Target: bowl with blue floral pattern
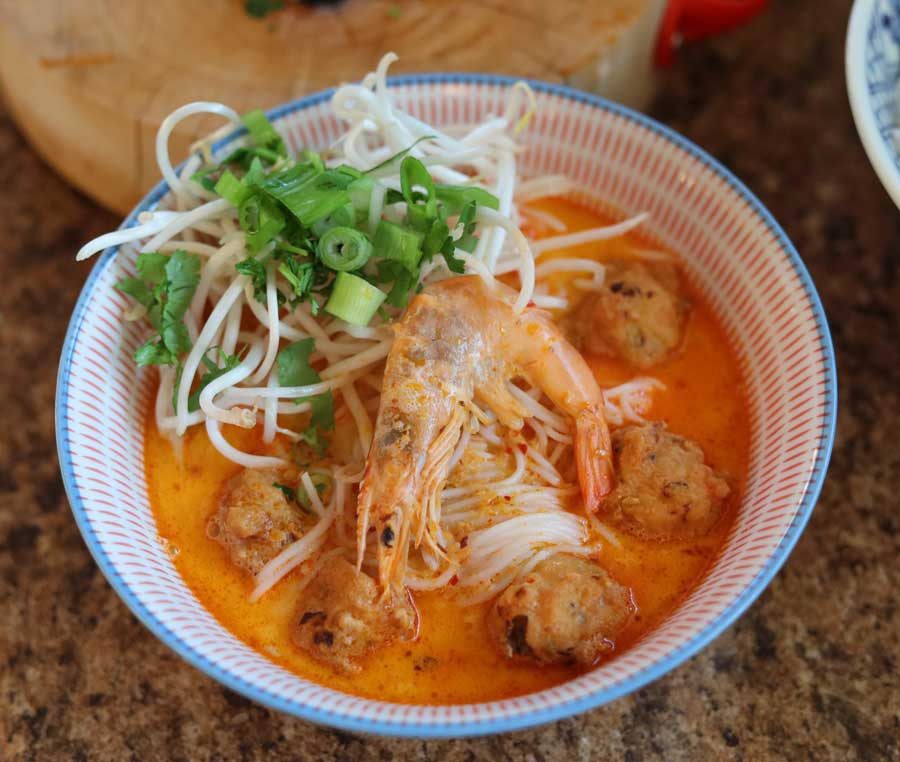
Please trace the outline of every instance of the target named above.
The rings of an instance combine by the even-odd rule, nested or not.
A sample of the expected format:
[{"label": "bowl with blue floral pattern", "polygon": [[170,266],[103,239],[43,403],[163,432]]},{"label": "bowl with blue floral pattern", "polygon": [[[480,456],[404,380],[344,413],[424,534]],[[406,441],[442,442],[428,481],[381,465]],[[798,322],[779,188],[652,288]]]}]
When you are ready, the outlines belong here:
[{"label": "bowl with blue floral pattern", "polygon": [[855,0],[848,28],[846,47],[846,75],[849,98],[856,126],[869,159],[882,183],[896,204],[900,207],[900,85],[900,0]]}]

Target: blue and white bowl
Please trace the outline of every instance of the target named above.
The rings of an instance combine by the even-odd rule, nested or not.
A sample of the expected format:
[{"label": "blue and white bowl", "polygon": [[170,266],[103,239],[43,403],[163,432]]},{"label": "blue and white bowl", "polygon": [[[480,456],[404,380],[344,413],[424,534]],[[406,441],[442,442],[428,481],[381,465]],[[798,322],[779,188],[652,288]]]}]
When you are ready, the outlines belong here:
[{"label": "blue and white bowl", "polygon": [[846,75],[849,98],[854,119],[861,139],[872,166],[892,199],[900,208],[900,143],[894,138],[894,132],[900,128],[900,110],[898,102],[898,83],[900,79],[900,0],[855,0],[848,28],[845,56]]},{"label": "blue and white bowl", "polygon": [[[56,406],[59,455],[68,496],[87,545],[115,590],[150,630],[191,664],[255,701],[307,719],[355,731],[422,737],[478,735],[534,726],[591,709],[637,689],[686,661],[737,619],[773,578],[800,536],[818,496],[830,456],[835,422],[836,386],[833,352],[823,309],[802,261],[780,227],[744,185],[713,159],[679,135],[635,112],[571,89],[533,81],[540,110],[523,137],[530,148],[520,159],[525,173],[564,173],[624,214],[650,211],[649,232],[663,245],[683,254],[686,271],[718,316],[738,354],[746,385],[752,427],[749,480],[734,526],[707,576],[668,619],[616,659],[558,687],[513,699],[469,705],[410,706],[359,698],[316,685],[280,668],[233,636],[202,606],[183,581],[158,537],[148,498],[144,471],[143,420],[153,397],[153,374],[136,370],[131,354],[141,340],[140,329],[120,319],[127,303],[113,285],[132,268],[138,250],[131,245],[105,252],[93,268],[72,317],[61,359]],[[425,75],[397,79],[390,84],[402,107],[432,123],[471,122],[500,111],[514,80],[481,75]],[[328,147],[341,129],[329,111],[327,91],[277,108],[270,115],[292,147]],[[124,226],[134,225],[138,213],[167,204],[167,188],[161,184],[125,219]],[[228,151],[232,136],[216,145],[219,156]]]}]

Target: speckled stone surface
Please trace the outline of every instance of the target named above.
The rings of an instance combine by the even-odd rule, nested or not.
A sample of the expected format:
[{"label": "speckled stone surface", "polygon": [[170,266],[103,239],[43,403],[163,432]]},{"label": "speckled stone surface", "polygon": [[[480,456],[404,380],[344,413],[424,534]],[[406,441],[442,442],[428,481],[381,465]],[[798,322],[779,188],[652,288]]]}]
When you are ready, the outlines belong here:
[{"label": "speckled stone surface", "polygon": [[68,317],[88,268],[71,261],[79,242],[115,226],[118,221],[71,190],[28,149],[7,115],[0,112],[0,384],[4,401],[0,455],[0,760],[409,760],[560,762],[571,760],[793,760],[900,759],[900,624],[896,592],[900,584],[900,271],[900,215],[881,188],[858,143],[847,104],[843,75],[843,41],[850,4],[847,0],[781,0],[766,17],[738,33],[686,50],[662,89],[653,114],[707,148],[743,178],[782,223],[806,261],[828,311],[839,357],[840,411],[837,444],[825,491],[806,532],[782,572],[743,618],[705,651],[651,686],[604,708],[539,729],[486,739],[425,742],[366,738],[322,728],[255,706],[185,664],[139,625],[99,573],[80,538],[62,489],[55,453],[52,407],[59,351]]}]

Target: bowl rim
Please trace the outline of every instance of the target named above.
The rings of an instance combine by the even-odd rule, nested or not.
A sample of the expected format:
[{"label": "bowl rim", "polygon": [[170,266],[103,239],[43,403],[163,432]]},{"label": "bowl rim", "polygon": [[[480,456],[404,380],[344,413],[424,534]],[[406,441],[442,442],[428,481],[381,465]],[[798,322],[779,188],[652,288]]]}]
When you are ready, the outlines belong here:
[{"label": "bowl rim", "polygon": [[869,161],[886,191],[900,209],[900,167],[882,135],[875,120],[866,75],[865,51],[872,17],[879,0],[855,0],[848,24],[845,48],[845,75],[849,101],[855,125]]},{"label": "bowl rim", "polygon": [[[571,100],[623,118],[655,133],[703,164],[731,188],[764,223],[777,242],[801,284],[815,323],[819,356],[823,369],[824,415],[814,464],[788,530],[752,581],[714,621],[688,641],[655,664],[610,687],[549,707],[530,709],[512,717],[498,717],[476,721],[465,719],[448,722],[422,722],[414,723],[349,716],[283,699],[229,672],[191,647],[148,609],[119,574],[89,522],[75,479],[68,435],[68,385],[75,344],[92,293],[102,272],[120,247],[105,249],[85,281],[68,327],[59,364],[55,410],[57,449],[64,485],[76,523],[92,555],[107,580],[129,609],[152,633],[188,663],[229,688],[261,704],[302,719],[348,731],[377,735],[422,738],[470,737],[534,727],[593,709],[641,688],[688,660],[734,623],[774,578],[800,537],[821,492],[833,446],[837,405],[837,382],[834,350],[825,312],[811,278],[792,242],[762,203],[731,171],[688,139],[650,117],[603,98],[562,85],[515,77],[472,73],[426,73],[389,78],[390,88],[423,85],[484,84],[509,87],[523,80],[538,92]],[[311,107],[331,98],[334,87],[284,103],[266,112],[272,120]],[[141,212],[152,209],[169,190],[165,181],[159,182],[126,217],[121,227],[131,226]],[[244,132],[240,129],[214,143],[214,151]]]}]

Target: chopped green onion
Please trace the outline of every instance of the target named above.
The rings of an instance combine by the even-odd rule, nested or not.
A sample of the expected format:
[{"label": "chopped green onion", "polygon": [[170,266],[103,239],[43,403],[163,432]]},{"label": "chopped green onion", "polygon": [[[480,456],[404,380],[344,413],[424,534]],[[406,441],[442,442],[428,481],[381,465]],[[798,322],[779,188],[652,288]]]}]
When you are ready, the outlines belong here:
[{"label": "chopped green onion", "polygon": [[473,252],[477,243],[477,239],[474,234],[476,224],[475,220],[477,212],[477,202],[472,200],[465,203],[459,213],[458,222],[463,228],[462,234],[459,239],[453,242],[453,247],[469,252]]},{"label": "chopped green onion", "polygon": [[217,194],[231,203],[236,206],[240,206],[243,201],[252,193],[252,190],[228,170],[225,170],[215,185],[214,190]]},{"label": "chopped green onion", "polygon": [[211,192],[214,192],[215,182],[212,176],[220,170],[220,165],[205,166],[192,175],[191,180],[198,183],[205,189]]},{"label": "chopped green onion", "polygon": [[342,226],[332,228],[324,233],[318,242],[318,255],[323,264],[335,271],[352,271],[360,268],[368,261],[374,247],[365,234],[353,228]]},{"label": "chopped green onion", "polygon": [[[408,155],[402,162],[400,169],[401,191],[407,204],[407,217],[411,225],[421,232],[425,233],[437,215],[437,202],[434,183],[425,165],[418,159]],[[424,204],[419,202],[424,193]]]},{"label": "chopped green onion", "polygon": [[233,166],[248,170],[253,160],[258,158],[264,161],[268,164],[274,164],[283,157],[277,152],[261,146],[249,147],[245,146],[234,150],[232,153],[225,157],[217,168],[227,166]]},{"label": "chopped green onion", "polygon": [[253,193],[245,198],[239,206],[239,223],[244,231],[248,247],[254,253],[259,251],[275,237],[285,226],[284,216],[277,204],[268,198],[258,193]]},{"label": "chopped green onion", "polygon": [[333,289],[330,298],[323,308],[330,314],[351,324],[363,326],[367,325],[386,297],[385,293],[365,280],[348,272],[338,272],[333,285]]},{"label": "chopped green onion", "polygon": [[351,183],[359,179],[356,175],[347,171],[347,167],[343,165],[335,169],[328,169],[322,172],[318,187],[325,189],[335,189],[346,190]]},{"label": "chopped green onion", "polygon": [[353,226],[356,222],[356,211],[351,202],[343,206],[327,217],[315,223],[312,227],[313,234],[320,237],[331,228],[343,226]]},{"label": "chopped green onion", "polygon": [[256,145],[274,151],[280,156],[287,158],[287,150],[283,139],[260,109],[255,109],[241,116],[241,120],[248,130]]},{"label": "chopped green onion", "polygon": [[440,251],[443,244],[450,234],[449,227],[444,219],[438,218],[432,224],[422,243],[422,249],[426,261],[430,261],[434,254]]},{"label": "chopped green onion", "polygon": [[301,158],[307,163],[312,166],[315,171],[320,174],[325,171],[325,165],[320,155],[313,151],[306,149],[301,152]]},{"label": "chopped green onion", "polygon": [[357,220],[361,221],[367,218],[371,202],[371,195],[374,188],[374,182],[371,178],[363,177],[353,181],[348,187],[347,191],[350,201],[356,212]]},{"label": "chopped green onion", "polygon": [[341,164],[333,171],[346,175],[355,180],[360,179],[364,177],[364,173],[357,169],[347,164]]},{"label": "chopped green onion", "polygon": [[275,199],[281,202],[297,219],[307,229],[349,203],[350,199],[342,183],[344,178],[349,182],[353,180],[347,175],[342,176],[336,172],[318,172],[316,168],[309,164],[300,165],[269,175],[260,184],[261,189]]},{"label": "chopped green onion", "polygon": [[499,198],[480,187],[436,184],[434,189],[437,200],[443,204],[448,215],[458,214],[467,203],[473,202],[495,210],[499,210]]},{"label": "chopped green onion", "polygon": [[422,256],[421,244],[422,240],[421,234],[386,220],[380,220],[373,239],[374,256],[398,262],[410,273],[416,273]]},{"label": "chopped green onion", "polygon": [[242,181],[247,187],[258,186],[265,179],[266,173],[262,163],[259,157],[254,157],[251,162],[249,167]]}]

